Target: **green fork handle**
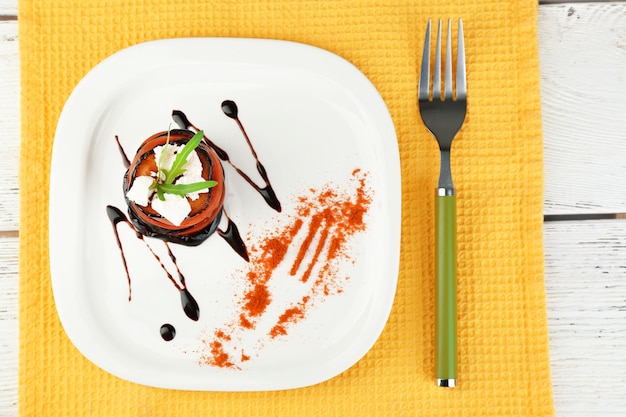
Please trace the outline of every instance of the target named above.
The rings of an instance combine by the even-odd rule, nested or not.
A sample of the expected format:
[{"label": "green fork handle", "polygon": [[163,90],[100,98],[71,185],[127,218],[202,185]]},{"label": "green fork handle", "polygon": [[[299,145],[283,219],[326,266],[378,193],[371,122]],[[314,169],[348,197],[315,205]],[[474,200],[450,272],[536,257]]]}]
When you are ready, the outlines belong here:
[{"label": "green fork handle", "polygon": [[457,370],[457,314],[456,291],[456,197],[452,195],[436,195],[436,202],[436,286],[435,290],[436,306],[436,322],[435,337],[436,341],[435,354],[435,370],[438,386],[451,387],[456,386]]}]

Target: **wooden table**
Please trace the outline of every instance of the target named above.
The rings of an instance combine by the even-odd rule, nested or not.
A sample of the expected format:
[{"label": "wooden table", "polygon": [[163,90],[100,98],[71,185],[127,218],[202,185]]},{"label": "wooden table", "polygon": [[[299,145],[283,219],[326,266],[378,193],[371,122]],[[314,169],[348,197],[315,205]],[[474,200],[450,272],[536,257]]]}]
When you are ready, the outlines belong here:
[{"label": "wooden table", "polygon": [[[545,162],[544,234],[547,296],[553,389],[557,416],[626,416],[626,74],[626,1],[586,3],[575,1],[559,4],[547,0],[539,6],[539,33]],[[0,315],[0,416],[17,416],[18,329],[18,249],[19,227],[18,169],[20,136],[18,31],[17,0],[0,0],[0,121],[2,160],[0,164]]]}]

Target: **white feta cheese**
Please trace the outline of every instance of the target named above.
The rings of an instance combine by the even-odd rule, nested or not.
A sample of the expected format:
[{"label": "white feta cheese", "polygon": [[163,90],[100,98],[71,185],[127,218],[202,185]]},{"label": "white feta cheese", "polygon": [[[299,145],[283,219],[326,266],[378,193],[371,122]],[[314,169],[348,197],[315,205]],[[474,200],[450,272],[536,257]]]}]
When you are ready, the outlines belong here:
[{"label": "white feta cheese", "polygon": [[149,176],[140,176],[134,178],[133,184],[126,194],[127,198],[137,204],[144,207],[148,205],[150,197],[154,191],[149,189],[155,180],[155,179]]},{"label": "white feta cheese", "polygon": [[[183,176],[187,176],[187,175],[195,177],[201,177],[202,173],[202,163],[196,151],[194,151],[188,156],[187,161],[183,167],[184,171],[185,169]],[[183,145],[179,151],[182,151],[186,145]]]},{"label": "white feta cheese", "polygon": [[191,207],[186,198],[173,194],[164,193],[164,201],[160,200],[156,194],[153,196],[151,204],[152,208],[164,217],[174,225],[179,226],[191,211]]},{"label": "white feta cheese", "polygon": [[[176,154],[181,147],[177,145],[167,144],[162,146],[158,146],[154,148],[154,157],[156,161],[157,165],[159,169],[170,170],[176,158]],[[161,178],[162,181],[166,178]]]}]

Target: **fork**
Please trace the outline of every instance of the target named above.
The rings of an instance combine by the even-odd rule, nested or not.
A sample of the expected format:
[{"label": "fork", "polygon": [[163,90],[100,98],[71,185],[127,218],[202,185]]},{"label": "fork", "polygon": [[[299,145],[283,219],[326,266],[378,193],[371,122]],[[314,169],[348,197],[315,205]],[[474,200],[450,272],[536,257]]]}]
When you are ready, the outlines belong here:
[{"label": "fork", "polygon": [[435,290],[435,375],[438,387],[455,387],[457,376],[457,319],[456,296],[456,198],[451,172],[450,157],[452,141],[462,126],[466,115],[467,99],[465,57],[462,20],[458,19],[458,32],[456,65],[456,90],[453,86],[452,77],[452,51],[451,20],[448,19],[446,46],[445,69],[442,95],[441,63],[441,41],[442,23],[440,18],[438,24],[433,80],[430,90],[430,54],[431,20],[429,19],[425,37],[420,75],[418,95],[418,106],[424,124],[437,140],[440,150],[440,171],[435,200],[435,227],[436,231],[435,242],[436,285]]}]

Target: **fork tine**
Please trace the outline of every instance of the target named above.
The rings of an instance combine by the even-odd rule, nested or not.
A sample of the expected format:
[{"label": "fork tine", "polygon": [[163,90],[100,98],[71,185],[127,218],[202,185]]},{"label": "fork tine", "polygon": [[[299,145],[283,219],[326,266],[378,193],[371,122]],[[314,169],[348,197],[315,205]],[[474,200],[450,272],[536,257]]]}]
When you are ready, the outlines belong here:
[{"label": "fork tine", "polygon": [[434,73],[433,80],[433,100],[441,100],[441,31],[442,22],[440,18],[438,21],[438,29],[436,46],[435,61]]},{"label": "fork tine", "polygon": [[430,72],[430,39],[431,25],[431,21],[429,18],[427,26],[424,43],[420,75],[418,95],[418,100],[428,100],[429,96]]},{"label": "fork tine", "polygon": [[451,19],[448,19],[447,26],[446,53],[445,71],[444,94],[444,100],[451,100],[453,96],[452,73],[452,48],[451,25]]},{"label": "fork tine", "polygon": [[465,53],[464,40],[462,19],[459,18],[458,25],[457,60],[456,88],[456,99],[466,99],[467,94],[466,81],[466,74]]}]

